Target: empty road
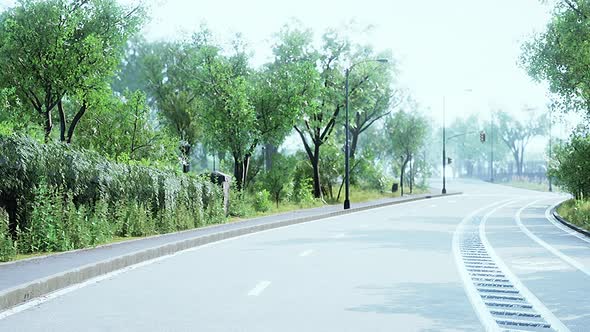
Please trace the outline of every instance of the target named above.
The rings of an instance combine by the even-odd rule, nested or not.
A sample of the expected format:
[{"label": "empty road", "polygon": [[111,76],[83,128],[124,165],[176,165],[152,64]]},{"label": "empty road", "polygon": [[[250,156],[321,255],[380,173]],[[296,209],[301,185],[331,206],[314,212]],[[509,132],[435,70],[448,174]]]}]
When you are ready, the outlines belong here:
[{"label": "empty road", "polygon": [[550,207],[564,199],[563,195],[536,192],[472,181],[456,181],[449,184],[449,190],[461,190],[465,194],[408,203],[261,232],[196,248],[65,290],[54,296],[0,314],[0,331],[453,331],[516,330],[533,331],[590,331],[590,239],[571,232],[550,218],[547,212]]}]

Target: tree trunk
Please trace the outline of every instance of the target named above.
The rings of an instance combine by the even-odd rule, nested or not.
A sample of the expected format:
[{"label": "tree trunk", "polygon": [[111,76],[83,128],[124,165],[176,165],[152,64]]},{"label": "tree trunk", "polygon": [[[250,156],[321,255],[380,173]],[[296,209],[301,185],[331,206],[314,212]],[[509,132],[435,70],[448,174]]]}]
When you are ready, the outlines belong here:
[{"label": "tree trunk", "polygon": [[251,158],[250,154],[247,154],[244,159],[242,169],[242,181],[243,188],[246,188],[248,184],[248,176],[250,162]]},{"label": "tree trunk", "polygon": [[190,170],[190,160],[191,146],[189,145],[184,145],[186,146],[181,146],[180,148],[182,159],[183,173],[188,173]]},{"label": "tree trunk", "polygon": [[267,143],[264,148],[265,162],[265,167],[266,171],[270,171],[272,168],[272,164],[274,156],[276,155],[278,151],[278,147],[272,144]]},{"label": "tree trunk", "polygon": [[242,161],[240,161],[238,157],[234,155],[234,178],[236,182],[236,189],[239,191],[243,190],[242,189],[242,183],[243,165],[244,165]]},{"label": "tree trunk", "polygon": [[410,189],[410,194],[413,194],[414,175],[414,167],[413,162],[414,161],[410,160],[410,177],[409,181]]},{"label": "tree trunk", "polygon": [[66,139],[66,125],[65,112],[63,108],[63,104],[61,100],[59,100],[57,106],[58,106],[58,110],[60,122],[60,141],[65,143]]},{"label": "tree trunk", "polygon": [[524,147],[522,147],[520,153],[519,175],[522,176],[524,172]]},{"label": "tree trunk", "polygon": [[86,101],[83,101],[82,105],[72,120],[69,127],[67,137],[67,143],[70,144],[72,140],[73,134],[77,125],[85,113],[87,109],[87,105]]},{"label": "tree trunk", "polygon": [[321,186],[320,176],[319,163],[319,146],[315,146],[315,154],[312,159],[311,161],[313,170],[313,183],[314,197],[316,198],[320,198],[322,197]]},{"label": "tree trunk", "polygon": [[409,159],[410,158],[406,157],[402,165],[400,173],[401,173],[400,178],[400,196],[403,196],[404,190],[403,192],[404,187],[404,183],[405,169],[407,165]]},{"label": "tree trunk", "polygon": [[44,127],[45,133],[45,142],[47,143],[49,142],[51,137],[50,137],[53,125],[52,119],[52,115],[51,111],[47,111],[44,113],[45,117],[45,129]]}]

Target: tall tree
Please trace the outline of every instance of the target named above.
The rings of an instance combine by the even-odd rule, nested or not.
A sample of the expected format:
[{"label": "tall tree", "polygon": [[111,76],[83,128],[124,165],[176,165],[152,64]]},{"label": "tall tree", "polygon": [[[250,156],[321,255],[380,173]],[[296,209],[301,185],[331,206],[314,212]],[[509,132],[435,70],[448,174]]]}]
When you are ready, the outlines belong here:
[{"label": "tall tree", "polygon": [[385,129],[388,136],[388,143],[390,156],[397,161],[399,168],[400,184],[401,194],[403,195],[405,173],[407,165],[413,157],[423,148],[428,130],[428,123],[424,117],[417,113],[417,105],[411,103],[409,111],[402,110],[395,113],[386,119]]},{"label": "tall tree", "polygon": [[146,79],[146,85],[151,98],[159,112],[160,117],[177,139],[183,171],[190,172],[190,160],[191,154],[200,137],[201,129],[199,118],[203,103],[202,98],[202,89],[198,80],[199,69],[197,65],[198,51],[189,42],[159,42],[143,47],[146,53],[140,58]]},{"label": "tall tree", "polygon": [[[53,111],[57,108],[60,125],[60,141],[71,142],[76,127],[83,116],[98,98],[97,94],[107,91],[105,88],[118,65],[127,39],[139,29],[144,17],[141,7],[129,9],[118,4],[116,0],[21,0],[17,6],[4,13],[0,23],[0,64],[2,68],[0,84],[15,87],[20,98],[27,101],[30,105],[43,119],[46,140],[49,140],[53,127]],[[76,109],[66,110],[63,105],[67,100],[69,105],[77,105]]]},{"label": "tall tree", "polygon": [[498,129],[497,133],[504,143],[510,150],[514,159],[518,176],[522,176],[524,169],[523,170],[525,150],[532,137],[543,135],[546,131],[547,125],[548,123],[546,114],[542,114],[538,116],[531,112],[528,120],[524,124],[506,112],[501,111],[496,114]]},{"label": "tall tree", "polygon": [[554,93],[556,106],[566,112],[570,110],[580,110],[590,115],[590,72],[588,68],[590,64],[590,0],[564,0],[555,2],[555,7],[553,13],[553,17],[549,22],[544,32],[537,35],[531,40],[525,43],[522,48],[521,62],[533,78],[539,81],[547,81],[551,92]]}]

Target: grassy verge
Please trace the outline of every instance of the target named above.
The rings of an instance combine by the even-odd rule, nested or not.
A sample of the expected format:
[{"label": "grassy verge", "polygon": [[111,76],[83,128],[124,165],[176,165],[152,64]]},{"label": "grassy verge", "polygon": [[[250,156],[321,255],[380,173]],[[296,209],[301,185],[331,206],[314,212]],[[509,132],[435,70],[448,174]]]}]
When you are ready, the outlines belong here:
[{"label": "grassy verge", "polygon": [[572,199],[565,202],[558,207],[557,212],[564,218],[568,221],[577,226],[585,229],[590,231],[590,200],[576,200]]},{"label": "grassy verge", "polygon": [[[311,208],[325,206],[323,202],[317,200],[304,205],[288,202],[281,203],[278,207],[274,204],[267,212],[256,212],[252,209],[248,215],[241,217],[232,217],[227,219],[226,222],[234,222],[251,218],[272,215],[294,211],[306,208]],[[364,190],[356,188],[351,188],[351,201],[358,203],[387,198],[399,197],[399,192],[395,193],[382,192],[368,190]],[[48,255],[61,253],[53,251],[54,252],[36,252],[28,254],[18,254],[10,261],[15,261]],[[117,236],[108,241],[99,245],[102,246],[126,241],[148,237],[123,237]],[[344,199],[343,197],[338,201],[334,200],[327,203],[331,204],[342,204]],[[427,190],[415,189],[413,194],[425,193]]]},{"label": "grassy verge", "polygon": [[[540,183],[524,181],[512,181],[503,183],[500,184],[505,185],[517,188],[531,190],[546,192],[548,192],[548,184],[544,183]],[[558,189],[555,185],[553,188],[554,191],[558,191]]]}]

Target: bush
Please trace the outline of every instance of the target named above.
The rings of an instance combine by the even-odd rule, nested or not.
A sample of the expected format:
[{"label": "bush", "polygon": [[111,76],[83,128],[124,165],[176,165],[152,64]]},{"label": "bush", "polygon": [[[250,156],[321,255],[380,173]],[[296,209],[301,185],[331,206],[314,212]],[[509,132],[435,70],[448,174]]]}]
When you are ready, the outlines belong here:
[{"label": "bush", "polygon": [[232,198],[230,202],[229,212],[230,216],[237,217],[246,217],[254,214],[252,202],[248,198],[245,192],[242,192],[232,189],[230,196]]},{"label": "bush", "polygon": [[8,214],[2,209],[0,209],[0,262],[10,261],[16,255],[16,251],[15,246],[9,233],[8,226]]},{"label": "bush", "polygon": [[60,251],[81,248],[106,242],[116,236],[140,236],[186,229],[225,220],[222,190],[207,179],[174,171],[111,162],[93,152],[76,149],[61,143],[41,144],[29,138],[13,135],[0,137],[0,207],[8,212],[8,238],[17,238],[17,247],[20,252],[27,253],[41,251]]},{"label": "bush", "polygon": [[560,205],[558,209],[558,213],[567,220],[572,223],[580,227],[590,230],[590,200],[572,200],[567,201]]},{"label": "bush", "polygon": [[264,190],[260,191],[255,194],[254,203],[254,209],[258,212],[266,212],[270,210],[271,209],[271,205],[270,194],[265,188]]}]

